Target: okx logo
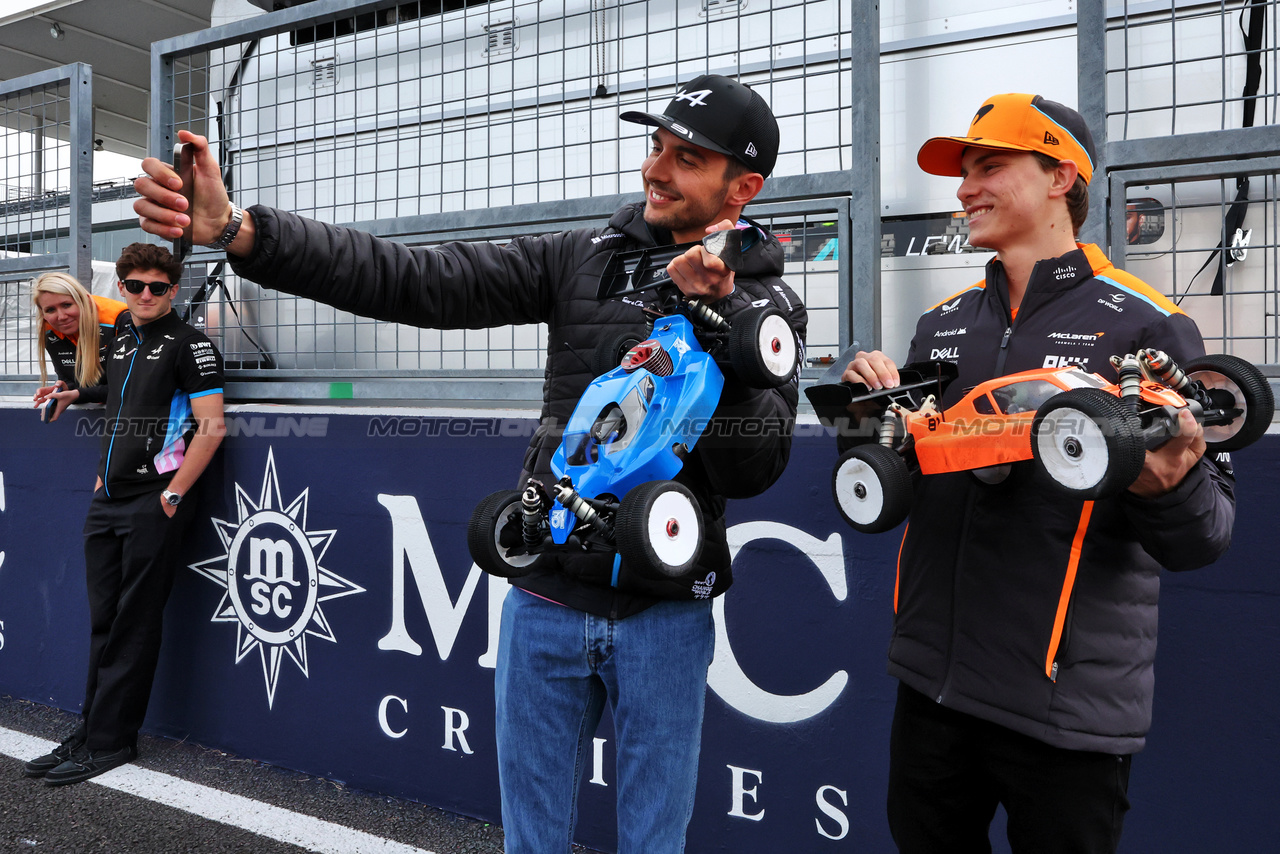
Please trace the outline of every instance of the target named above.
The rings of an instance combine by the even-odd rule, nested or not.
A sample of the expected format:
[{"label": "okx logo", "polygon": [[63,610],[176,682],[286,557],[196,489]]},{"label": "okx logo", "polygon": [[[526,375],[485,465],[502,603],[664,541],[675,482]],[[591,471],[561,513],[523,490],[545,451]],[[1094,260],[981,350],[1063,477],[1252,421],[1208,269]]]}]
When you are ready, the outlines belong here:
[{"label": "okx logo", "polygon": [[233,622],[237,624],[236,664],[256,650],[262,663],[269,709],[273,704],[283,661],[286,654],[308,678],[307,636],[336,643],[336,637],[321,606],[328,601],[365,590],[320,565],[337,530],[308,530],[308,488],[287,505],[283,501],[271,449],[257,502],[237,483],[236,488],[237,521],[211,520],[226,553],[189,567],[226,589],[210,622]]}]

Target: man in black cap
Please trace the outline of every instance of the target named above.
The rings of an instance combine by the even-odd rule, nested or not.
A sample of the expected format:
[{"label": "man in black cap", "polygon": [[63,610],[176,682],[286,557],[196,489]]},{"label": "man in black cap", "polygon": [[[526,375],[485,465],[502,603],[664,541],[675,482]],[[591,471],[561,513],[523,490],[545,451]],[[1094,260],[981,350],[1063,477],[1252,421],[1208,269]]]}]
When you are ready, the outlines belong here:
[{"label": "man in black cap", "polygon": [[[621,118],[654,127],[651,151],[640,168],[646,199],[620,208],[604,227],[513,240],[509,244],[457,243],[417,249],[261,206],[242,211],[230,202],[205,139],[183,132],[178,137],[195,145],[195,202],[188,212],[176,174],[155,158],[144,160],[135,207],[145,230],[170,239],[193,220],[195,242],[227,249],[234,270],[245,278],[366,316],[435,328],[476,328],[514,323],[547,322],[549,334],[542,422],[525,457],[519,485],[530,475],[552,483],[550,462],[567,419],[593,376],[584,355],[615,330],[633,329],[645,319],[641,307],[625,301],[598,302],[599,280],[613,252],[698,241],[711,231],[740,228],[744,247],[734,271],[696,245],[672,261],[667,270],[679,289],[729,319],[754,303],[776,305],[803,341],[807,315],[797,295],[782,282],[783,252],[775,237],[740,214],[760,190],[778,155],[778,125],[763,99],[742,83],[708,74],[681,88],[662,113],[626,113]],[[729,376],[714,418],[676,478],[692,491],[706,520],[703,549],[692,572],[661,581],[635,574],[616,554],[544,555],[533,574],[517,578],[504,604],[496,679],[497,741],[506,850],[511,854],[565,851],[573,835],[579,781],[605,701],[610,702],[616,729],[619,851],[653,854],[682,851],[695,790],[706,675],[715,643],[710,600],[730,587],[731,571],[723,514],[726,498],[755,496],[774,482],[787,464],[798,379],[775,389],[758,391]],[[746,419],[753,429],[735,430]]]}]

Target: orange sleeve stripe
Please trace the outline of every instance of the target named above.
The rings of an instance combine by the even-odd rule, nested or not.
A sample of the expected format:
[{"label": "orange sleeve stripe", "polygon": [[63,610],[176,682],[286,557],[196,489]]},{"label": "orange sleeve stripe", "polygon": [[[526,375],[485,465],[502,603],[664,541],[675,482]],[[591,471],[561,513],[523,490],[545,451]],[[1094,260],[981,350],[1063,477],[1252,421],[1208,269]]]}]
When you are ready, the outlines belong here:
[{"label": "orange sleeve stripe", "polygon": [[900,544],[896,565],[894,593],[894,613],[897,614],[898,610],[899,592],[901,569],[901,558],[909,526],[909,521],[905,528],[902,540]]},{"label": "orange sleeve stripe", "polygon": [[1137,277],[1123,270],[1117,269],[1095,244],[1081,245],[1091,266],[1094,276],[1109,280],[1131,291],[1141,297],[1166,314],[1181,314],[1186,313],[1168,298]]},{"label": "orange sleeve stripe", "polygon": [[1055,617],[1053,629],[1045,664],[1046,676],[1056,681],[1054,666],[1076,577],[1085,535],[1094,505],[1094,501],[1086,501],[1083,506],[1079,523],[1071,547],[1066,574]]},{"label": "orange sleeve stripe", "polygon": [[985,290],[985,280],[984,280],[953,294],[937,303],[925,310],[924,314],[928,313],[950,301],[972,290]]}]

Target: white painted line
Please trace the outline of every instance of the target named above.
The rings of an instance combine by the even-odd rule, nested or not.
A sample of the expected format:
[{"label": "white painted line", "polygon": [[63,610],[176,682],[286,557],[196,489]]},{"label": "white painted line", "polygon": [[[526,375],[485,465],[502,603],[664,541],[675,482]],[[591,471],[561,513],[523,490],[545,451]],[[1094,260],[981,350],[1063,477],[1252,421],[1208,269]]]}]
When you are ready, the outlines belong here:
[{"label": "white painted line", "polygon": [[[434,854],[429,851],[378,837],[374,835],[150,770],[127,763],[87,782],[129,794],[321,854]],[[25,761],[53,750],[56,743],[0,727],[0,753]]]}]

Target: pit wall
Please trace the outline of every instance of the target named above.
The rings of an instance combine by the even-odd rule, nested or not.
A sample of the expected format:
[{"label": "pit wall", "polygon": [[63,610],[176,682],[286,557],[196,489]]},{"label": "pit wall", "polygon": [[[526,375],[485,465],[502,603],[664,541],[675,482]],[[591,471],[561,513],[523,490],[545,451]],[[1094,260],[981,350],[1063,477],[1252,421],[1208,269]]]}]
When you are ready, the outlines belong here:
[{"label": "pit wall", "polygon": [[[478,571],[465,548],[466,521],[481,496],[514,483],[535,420],[527,414],[242,408],[229,414],[230,436],[202,482],[205,494],[168,607],[164,644],[147,730],[493,821],[500,821],[493,729],[493,675],[503,583]],[[884,816],[888,737],[896,684],[885,672],[899,534],[860,535],[840,521],[829,494],[835,442],[813,423],[801,423],[785,476],[765,495],[728,506],[736,584],[716,605],[717,649],[710,677],[697,801],[687,847],[696,852],[873,852],[893,850]],[[1275,523],[1280,507],[1280,438],[1271,435],[1237,455],[1238,511],[1233,548],[1215,567],[1164,578],[1154,730],[1134,766],[1122,852],[1280,851],[1280,827],[1274,817],[1280,750],[1280,690],[1272,676],[1280,645],[1280,579],[1275,571]],[[0,692],[75,711],[82,697],[88,633],[80,529],[94,480],[102,413],[72,411],[51,426],[15,403],[0,418]],[[612,852],[615,779],[613,730],[607,712],[582,787],[578,841]]]}]

